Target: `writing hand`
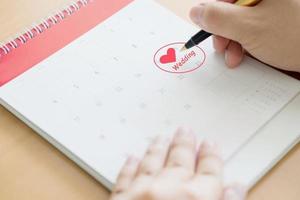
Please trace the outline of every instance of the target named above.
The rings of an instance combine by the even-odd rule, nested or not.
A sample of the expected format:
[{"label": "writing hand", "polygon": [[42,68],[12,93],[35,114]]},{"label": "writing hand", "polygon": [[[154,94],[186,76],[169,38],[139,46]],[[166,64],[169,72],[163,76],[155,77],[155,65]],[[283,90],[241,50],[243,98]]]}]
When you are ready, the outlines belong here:
[{"label": "writing hand", "polygon": [[214,34],[214,45],[217,51],[225,54],[225,62],[230,67],[235,67],[240,64],[244,56],[245,52],[247,52],[259,60],[275,67],[291,71],[296,71],[300,72],[300,58],[299,54],[300,50],[300,11],[300,1],[290,0],[283,1],[273,0],[265,0],[253,7],[245,7],[232,4],[236,0],[223,0],[227,2],[212,0],[201,0],[202,3],[192,9],[190,14],[193,21],[205,30]]}]

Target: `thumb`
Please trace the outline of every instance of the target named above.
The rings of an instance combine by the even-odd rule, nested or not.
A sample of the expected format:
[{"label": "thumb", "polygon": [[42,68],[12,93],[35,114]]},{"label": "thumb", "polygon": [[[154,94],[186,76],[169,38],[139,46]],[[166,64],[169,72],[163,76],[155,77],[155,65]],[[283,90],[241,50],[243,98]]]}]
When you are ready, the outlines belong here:
[{"label": "thumb", "polygon": [[200,26],[205,30],[216,35],[222,36],[229,39],[236,41],[240,43],[243,43],[248,34],[252,27],[251,18],[250,14],[253,12],[249,12],[252,8],[240,6],[225,2],[216,1],[209,3],[203,3],[193,8],[192,9],[190,15],[193,22]]}]

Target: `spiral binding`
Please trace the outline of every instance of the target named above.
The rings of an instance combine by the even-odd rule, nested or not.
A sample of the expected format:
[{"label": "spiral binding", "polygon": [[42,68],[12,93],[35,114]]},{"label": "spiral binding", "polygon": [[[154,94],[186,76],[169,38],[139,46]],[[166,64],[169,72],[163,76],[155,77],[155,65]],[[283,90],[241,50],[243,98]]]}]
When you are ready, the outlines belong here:
[{"label": "spiral binding", "polygon": [[54,25],[59,23],[61,21],[68,16],[72,15],[74,12],[78,11],[81,7],[85,6],[93,0],[77,0],[72,2],[67,6],[63,9],[57,12],[56,12],[42,20],[38,23],[34,24],[30,27],[25,29],[25,30],[15,37],[4,43],[0,43],[0,58],[6,55],[12,51],[12,50],[17,48],[32,39],[36,36],[42,33],[46,30],[50,28]]}]

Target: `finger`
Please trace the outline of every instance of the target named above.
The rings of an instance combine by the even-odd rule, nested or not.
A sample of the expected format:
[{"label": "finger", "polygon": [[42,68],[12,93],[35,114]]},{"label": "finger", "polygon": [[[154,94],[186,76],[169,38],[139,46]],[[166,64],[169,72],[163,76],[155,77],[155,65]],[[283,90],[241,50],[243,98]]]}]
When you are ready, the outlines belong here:
[{"label": "finger", "polygon": [[220,153],[215,143],[206,141],[201,144],[199,151],[197,161],[198,159],[197,166],[197,170],[195,175],[190,183],[192,184],[187,188],[193,193],[197,194],[197,198],[195,199],[212,200],[221,199],[223,194],[223,179],[222,175],[223,163],[220,158]]},{"label": "finger", "polygon": [[217,0],[199,0],[198,4],[208,3],[216,1]]},{"label": "finger", "polygon": [[222,36],[229,39],[237,41],[242,43],[245,38],[247,38],[248,32],[253,29],[255,23],[252,22],[252,16],[254,12],[250,12],[252,8],[241,6],[235,5],[230,3],[219,1],[214,1],[216,2],[203,3],[193,8],[190,13],[190,16],[193,22],[197,24],[205,30],[214,34]]},{"label": "finger", "polygon": [[[214,36],[213,39],[213,43],[215,50],[219,53],[225,53],[225,51],[227,48],[230,42],[230,40],[226,38],[219,36]],[[237,1],[235,0],[218,0],[216,1],[221,1],[229,3],[234,3]]]},{"label": "finger", "polygon": [[144,175],[153,176],[157,175],[164,166],[167,155],[170,142],[167,138],[164,138],[160,136],[161,137],[157,137],[149,147],[143,159],[140,164],[137,174],[137,176]]},{"label": "finger", "polygon": [[225,49],[225,59],[226,65],[230,68],[234,68],[241,64],[242,61],[244,57],[244,52],[242,46],[236,42],[231,41],[228,46],[227,49],[226,51]]},{"label": "finger", "polygon": [[191,172],[194,172],[195,167],[196,151],[196,138],[192,132],[191,130],[186,130],[182,128],[178,129],[174,137],[171,145],[166,163],[166,167],[169,168],[174,168],[178,167]]},{"label": "finger", "polygon": [[128,188],[134,179],[138,166],[139,162],[136,158],[132,157],[130,157],[126,162],[121,171],[117,179],[117,181],[112,193],[113,196],[120,195],[122,195]]},{"label": "finger", "polygon": [[125,194],[123,195],[124,194],[120,195],[112,195],[110,199],[111,200],[126,200],[130,199],[127,194],[126,196]]},{"label": "finger", "polygon": [[239,185],[234,185],[236,186],[227,187],[224,191],[223,196],[223,200],[245,200],[246,198],[247,193],[248,191],[246,187]]},{"label": "finger", "polygon": [[238,0],[218,0],[216,1],[221,1],[229,3],[234,3]]},{"label": "finger", "polygon": [[204,141],[199,150],[197,167],[196,172],[198,176],[212,176],[218,179],[221,179],[223,174],[223,162],[220,155],[220,151],[216,144],[212,142],[208,141]]},{"label": "finger", "polygon": [[[204,3],[206,3],[216,1],[221,1],[230,3],[234,3],[238,1],[239,0],[199,0],[199,4]],[[249,0],[247,1],[251,1],[253,0]],[[248,5],[247,3],[246,5]]]},{"label": "finger", "polygon": [[213,44],[216,51],[220,53],[225,53],[225,51],[227,48],[230,42],[230,40],[222,37],[220,36],[213,36]]},{"label": "finger", "polygon": [[237,1],[238,0],[216,0],[219,1],[223,1],[229,3],[233,3]]}]

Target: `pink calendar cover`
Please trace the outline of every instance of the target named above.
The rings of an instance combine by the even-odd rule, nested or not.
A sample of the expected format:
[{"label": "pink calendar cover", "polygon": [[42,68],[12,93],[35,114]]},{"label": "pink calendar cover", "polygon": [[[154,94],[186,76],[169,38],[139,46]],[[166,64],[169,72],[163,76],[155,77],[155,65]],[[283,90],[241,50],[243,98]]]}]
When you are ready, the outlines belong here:
[{"label": "pink calendar cover", "polygon": [[1,86],[18,76],[48,57],[94,27],[108,18],[134,0],[112,0],[108,1],[104,0],[93,0],[95,1],[80,0],[61,12],[55,14],[41,23],[41,24],[25,33],[20,35],[19,37],[2,46],[0,50],[0,86]]}]

